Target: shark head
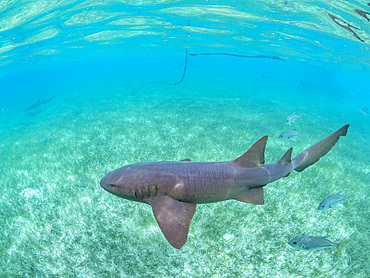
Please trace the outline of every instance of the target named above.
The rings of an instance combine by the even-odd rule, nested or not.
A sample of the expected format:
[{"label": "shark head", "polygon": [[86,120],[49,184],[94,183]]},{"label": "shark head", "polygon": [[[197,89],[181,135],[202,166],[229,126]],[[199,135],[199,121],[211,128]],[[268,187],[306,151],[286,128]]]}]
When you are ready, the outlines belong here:
[{"label": "shark head", "polygon": [[117,169],[113,171],[108,173],[102,178],[100,182],[100,186],[107,191],[119,197],[131,200],[133,200],[134,195],[132,191],[131,187],[126,181],[124,175],[123,175],[125,171],[124,166],[123,168]]},{"label": "shark head", "polygon": [[157,195],[157,187],[156,183],[152,180],[148,180],[146,175],[143,175],[143,172],[137,169],[136,165],[140,164],[139,162],[138,164],[128,165],[124,167],[120,168],[108,173],[102,178],[100,182],[100,186],[107,191],[119,197],[130,200],[142,202],[147,202],[147,200],[152,198]]}]

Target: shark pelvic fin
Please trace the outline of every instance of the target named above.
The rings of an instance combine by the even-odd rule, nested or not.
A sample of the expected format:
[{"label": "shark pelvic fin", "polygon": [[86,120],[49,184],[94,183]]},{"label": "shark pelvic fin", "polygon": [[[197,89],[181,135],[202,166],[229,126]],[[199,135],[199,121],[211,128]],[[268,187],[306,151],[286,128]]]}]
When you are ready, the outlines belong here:
[{"label": "shark pelvic fin", "polygon": [[264,154],[267,140],[269,136],[265,136],[260,139],[245,153],[241,156],[234,160],[234,163],[241,167],[247,168],[251,168],[258,167],[264,164],[265,162]]},{"label": "shark pelvic fin", "polygon": [[278,165],[283,166],[287,165],[287,164],[291,163],[291,158],[292,150],[293,148],[291,147],[283,156],[277,163]]},{"label": "shark pelvic fin", "polygon": [[243,192],[238,195],[235,199],[239,201],[244,202],[250,203],[258,205],[263,205],[264,203],[263,187],[259,187],[257,188],[253,188]]},{"label": "shark pelvic fin", "polygon": [[192,218],[195,212],[196,208],[196,204],[194,203],[183,202],[179,201],[167,196],[163,195],[154,198],[149,202],[152,207],[153,213],[160,228],[165,237],[172,246],[179,249],[186,243],[189,230],[189,225]]}]

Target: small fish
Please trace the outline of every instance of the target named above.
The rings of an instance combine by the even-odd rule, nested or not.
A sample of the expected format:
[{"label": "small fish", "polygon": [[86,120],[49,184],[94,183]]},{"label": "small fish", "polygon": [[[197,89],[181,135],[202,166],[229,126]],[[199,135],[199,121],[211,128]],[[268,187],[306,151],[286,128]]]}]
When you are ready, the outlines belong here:
[{"label": "small fish", "polygon": [[295,130],[287,130],[289,131],[285,131],[280,134],[278,138],[281,139],[285,140],[289,140],[296,141],[296,140],[301,134]]},{"label": "small fish", "polygon": [[294,111],[294,113],[288,116],[285,121],[285,124],[287,124],[291,125],[297,118],[301,118],[303,113],[301,115],[297,115]]},{"label": "small fish", "polygon": [[365,115],[365,117],[369,115],[368,108],[362,107],[360,105],[359,110],[359,111]]},{"label": "small fish", "polygon": [[333,246],[337,248],[338,255],[340,252],[340,246],[348,242],[349,240],[344,241],[339,243],[334,243],[327,239],[327,236],[323,237],[303,236],[299,237],[294,238],[288,242],[289,245],[296,249],[301,250],[308,250],[306,251],[318,250]]},{"label": "small fish", "polygon": [[93,185],[95,184],[94,181],[86,177],[84,177],[80,179],[80,183],[86,185]]},{"label": "small fish", "polygon": [[318,209],[319,210],[326,210],[330,208],[335,208],[338,204],[341,201],[349,199],[349,197],[346,197],[340,194],[342,192],[338,192],[338,193],[325,197],[323,201],[319,204]]}]

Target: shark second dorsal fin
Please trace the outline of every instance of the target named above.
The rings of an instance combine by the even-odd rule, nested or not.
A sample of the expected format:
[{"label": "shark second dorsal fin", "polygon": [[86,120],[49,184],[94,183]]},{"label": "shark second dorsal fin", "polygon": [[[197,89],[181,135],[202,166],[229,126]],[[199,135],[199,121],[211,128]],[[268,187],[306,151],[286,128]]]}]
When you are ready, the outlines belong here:
[{"label": "shark second dorsal fin", "polygon": [[189,225],[192,218],[195,212],[196,208],[196,204],[194,203],[183,202],[179,201],[164,195],[153,198],[149,203],[152,207],[153,213],[160,228],[165,237],[172,246],[179,249],[186,243],[189,230]]},{"label": "shark second dorsal fin", "polygon": [[258,167],[264,164],[265,162],[264,154],[267,140],[269,136],[265,136],[260,139],[245,153],[241,156],[234,160],[234,163],[241,167],[250,168]]},{"label": "shark second dorsal fin", "polygon": [[291,147],[283,156],[277,163],[278,165],[283,166],[287,165],[287,164],[291,163],[291,158],[292,150],[293,148]]}]

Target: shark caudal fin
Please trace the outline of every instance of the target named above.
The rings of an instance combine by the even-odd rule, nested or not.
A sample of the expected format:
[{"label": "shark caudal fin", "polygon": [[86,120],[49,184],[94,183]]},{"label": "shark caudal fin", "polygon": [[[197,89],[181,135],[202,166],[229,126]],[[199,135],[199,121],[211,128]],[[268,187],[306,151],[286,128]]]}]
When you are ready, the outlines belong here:
[{"label": "shark caudal fin", "polygon": [[303,171],[306,168],[312,165],[317,162],[320,158],[328,153],[337,142],[341,136],[346,136],[349,127],[349,123],[335,132],[319,142],[304,151],[295,157],[292,161],[295,170],[299,172]]}]

